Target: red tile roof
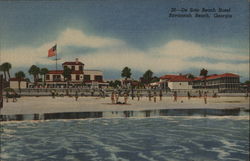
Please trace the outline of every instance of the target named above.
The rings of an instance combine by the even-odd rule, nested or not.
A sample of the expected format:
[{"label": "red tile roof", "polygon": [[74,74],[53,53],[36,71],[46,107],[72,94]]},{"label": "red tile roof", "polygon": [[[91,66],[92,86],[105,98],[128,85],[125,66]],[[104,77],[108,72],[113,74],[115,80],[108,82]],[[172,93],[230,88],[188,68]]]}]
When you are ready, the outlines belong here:
[{"label": "red tile roof", "polygon": [[193,79],[194,81],[199,80],[203,80],[204,77],[203,76],[200,76],[196,77]]},{"label": "red tile roof", "polygon": [[[226,73],[222,74],[218,74],[220,75],[215,74],[207,76],[206,79],[207,80],[220,78],[227,77],[239,77],[239,75],[231,73]],[[198,76],[200,77],[197,77],[193,80],[202,80],[205,78],[202,76]]]},{"label": "red tile roof", "polygon": [[169,81],[170,82],[187,82],[192,80],[190,79],[188,79],[186,75],[165,75],[159,78],[161,79],[165,79]]},{"label": "red tile roof", "polygon": [[212,75],[206,78],[209,79],[215,79],[225,77],[238,77],[240,76],[235,74],[229,73],[223,73],[225,74],[216,75]]},{"label": "red tile roof", "polygon": [[[63,70],[51,70],[47,73],[50,74],[63,74]],[[72,71],[72,74],[83,74],[83,71]]]},{"label": "red tile roof", "polygon": [[62,74],[63,72],[63,70],[51,70],[46,74]]},{"label": "red tile roof", "polygon": [[85,72],[81,71],[72,71],[72,74],[83,74]]},{"label": "red tile roof", "polygon": [[170,79],[169,81],[172,82],[188,82],[192,80],[183,75],[179,75],[181,76],[176,76]]},{"label": "red tile roof", "polygon": [[[8,80],[13,81],[19,81],[19,79],[17,78],[11,78]],[[23,77],[21,80],[22,81],[26,81]]]},{"label": "red tile roof", "polygon": [[171,79],[179,75],[163,75],[165,76],[161,76],[160,79]]},{"label": "red tile roof", "polygon": [[81,62],[65,62],[61,65],[85,65]]}]

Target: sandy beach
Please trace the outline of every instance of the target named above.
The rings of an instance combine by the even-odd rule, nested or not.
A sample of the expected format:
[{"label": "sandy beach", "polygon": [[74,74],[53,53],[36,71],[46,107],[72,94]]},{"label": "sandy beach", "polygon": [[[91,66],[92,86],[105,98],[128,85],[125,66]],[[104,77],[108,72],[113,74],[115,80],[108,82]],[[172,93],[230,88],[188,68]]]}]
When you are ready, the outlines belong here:
[{"label": "sandy beach", "polygon": [[[189,101],[187,97],[179,97],[176,103],[173,101],[173,97],[163,97],[161,102],[158,97],[156,102],[153,101],[153,98],[150,102],[147,97],[141,98],[139,102],[135,97],[133,101],[130,97],[128,100],[128,104],[111,104],[111,99],[108,97],[104,98],[94,97],[79,97],[77,102],[74,97],[57,97],[53,99],[52,97],[22,97],[18,98],[17,102],[12,102],[11,98],[7,104],[5,99],[4,102],[4,106],[0,111],[2,115],[25,114],[32,114],[36,113],[39,114],[44,113],[67,112],[86,112],[109,111],[139,111],[143,110],[166,109],[200,109],[204,108],[215,109],[227,109],[238,108],[249,109],[249,98],[243,97],[221,97],[215,98],[209,97],[207,100],[207,104],[205,104],[203,98],[191,98]],[[123,102],[125,98],[120,97],[119,101]]]}]

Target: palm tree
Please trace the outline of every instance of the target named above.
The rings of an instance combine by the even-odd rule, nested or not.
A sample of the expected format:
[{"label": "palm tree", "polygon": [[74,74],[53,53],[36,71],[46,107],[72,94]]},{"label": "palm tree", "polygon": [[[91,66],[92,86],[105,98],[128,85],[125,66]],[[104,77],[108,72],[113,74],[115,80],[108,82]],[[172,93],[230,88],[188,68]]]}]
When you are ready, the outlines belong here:
[{"label": "palm tree", "polygon": [[201,76],[203,76],[204,80],[204,88],[206,88],[206,79],[208,72],[208,70],[207,70],[203,68],[202,70],[201,68],[200,75]]},{"label": "palm tree", "polygon": [[18,71],[20,72],[15,73],[15,76],[18,80],[18,85],[19,91],[21,94],[21,90],[20,85],[21,81],[25,78],[25,75],[23,71]]},{"label": "palm tree", "polygon": [[0,66],[0,71],[4,73],[4,80],[6,80],[6,73],[3,68],[1,64]]},{"label": "palm tree", "polygon": [[192,80],[196,77],[194,75],[189,73],[188,75],[187,73],[187,78]]},{"label": "palm tree", "polygon": [[71,78],[71,76],[72,70],[70,68],[66,67],[65,66],[62,74],[64,78],[64,81],[67,81],[67,88],[66,93],[67,91],[66,95],[68,95],[69,82]]},{"label": "palm tree", "polygon": [[35,84],[39,78],[40,68],[35,65],[32,65],[29,70],[30,71],[28,71],[30,75],[33,75]]},{"label": "palm tree", "polygon": [[7,79],[6,74],[7,72],[9,80],[10,78],[10,70],[12,67],[10,63],[8,62],[6,62],[1,65],[3,72],[4,70],[5,75],[5,79]]},{"label": "palm tree", "polygon": [[45,86],[45,75],[50,71],[46,68],[42,68],[40,71],[40,74],[43,75],[43,80]]}]

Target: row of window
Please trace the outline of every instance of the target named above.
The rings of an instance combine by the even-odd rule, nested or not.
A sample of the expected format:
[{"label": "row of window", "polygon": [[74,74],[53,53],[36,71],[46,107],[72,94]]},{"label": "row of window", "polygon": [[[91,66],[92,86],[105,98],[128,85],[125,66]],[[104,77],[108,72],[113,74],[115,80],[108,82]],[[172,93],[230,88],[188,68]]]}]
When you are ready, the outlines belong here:
[{"label": "row of window", "polygon": [[[206,86],[206,88],[210,89],[208,88],[215,89],[219,89],[223,88],[232,89],[236,89],[240,87],[239,84],[224,84],[220,85]],[[205,86],[201,85],[203,86],[193,86],[193,88],[197,89],[201,88],[205,88]]]},{"label": "row of window", "polygon": [[[83,71],[83,66],[79,66],[79,71]],[[74,71],[75,71],[75,66],[71,66],[71,70]],[[67,66],[64,66],[65,69]]]},{"label": "row of window", "polygon": [[[94,77],[94,81],[103,81],[103,76],[99,75],[95,75]],[[61,79],[61,75],[53,75],[53,81],[60,81]],[[90,81],[91,79],[90,75],[84,75],[84,80],[86,81]],[[50,80],[50,75],[46,75],[46,80]],[[76,80],[80,80],[80,75],[76,75]],[[71,76],[70,79],[71,81]]]},{"label": "row of window", "polygon": [[[214,80],[207,80],[206,83],[207,85],[211,84],[224,83],[239,83],[239,78],[232,78],[228,77],[230,78],[222,78]],[[205,83],[204,81],[194,81],[193,84],[196,85],[201,85]]]}]

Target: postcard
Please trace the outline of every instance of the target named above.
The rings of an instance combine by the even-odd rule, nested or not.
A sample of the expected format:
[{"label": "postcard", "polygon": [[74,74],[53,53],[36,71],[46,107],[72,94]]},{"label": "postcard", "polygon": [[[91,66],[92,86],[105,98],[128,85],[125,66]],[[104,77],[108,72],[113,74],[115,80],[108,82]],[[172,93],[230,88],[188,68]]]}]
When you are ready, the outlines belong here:
[{"label": "postcard", "polygon": [[108,0],[0,0],[0,7],[0,148],[0,160],[7,161],[21,160],[72,161],[141,161],[145,160],[160,161],[174,161],[249,160],[249,94],[250,90],[249,67],[249,1],[243,0]]}]

